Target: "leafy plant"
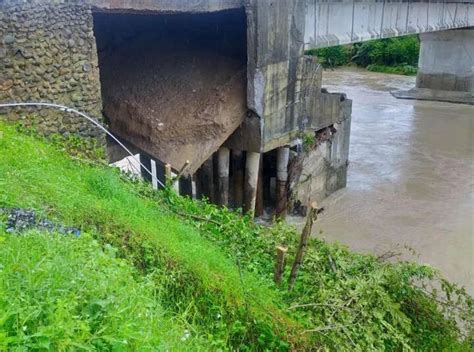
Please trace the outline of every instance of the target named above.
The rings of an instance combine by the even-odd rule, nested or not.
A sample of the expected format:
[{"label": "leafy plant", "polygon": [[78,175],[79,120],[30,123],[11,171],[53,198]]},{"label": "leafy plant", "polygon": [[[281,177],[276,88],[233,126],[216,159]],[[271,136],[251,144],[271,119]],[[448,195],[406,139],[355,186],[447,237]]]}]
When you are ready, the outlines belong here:
[{"label": "leafy plant", "polygon": [[407,37],[392,38],[369,41],[357,44],[354,44],[355,55],[352,59],[353,62],[360,66],[366,67],[371,64],[391,66],[404,65],[417,66],[420,47],[418,36],[405,36]]},{"label": "leafy plant", "polygon": [[336,46],[318,49],[315,49],[307,51],[307,54],[315,56],[320,59],[321,62],[324,67],[329,67],[340,66],[349,64],[351,59],[352,53],[352,45],[339,45],[341,46]]},{"label": "leafy plant", "polygon": [[[389,263],[372,256],[353,253],[346,248],[336,244],[328,244],[318,239],[313,239],[305,255],[302,271],[292,292],[288,294],[286,285],[276,288],[281,292],[290,311],[299,313],[305,323],[303,334],[312,335],[324,346],[330,350],[367,351],[397,351],[401,350],[424,351],[440,350],[459,351],[468,351],[473,348],[474,324],[474,302],[464,289],[445,281],[436,270],[428,266],[409,262]],[[279,221],[272,228],[254,224],[250,218],[225,209],[219,209],[205,202],[196,202],[167,192],[166,202],[176,211],[188,214],[184,219],[198,228],[203,236],[218,243],[229,255],[237,258],[242,267],[261,277],[262,281],[271,284],[274,261],[274,249],[278,244],[289,248],[289,260],[291,264],[297,245],[297,234],[295,229]],[[191,214],[208,220],[197,220]],[[287,269],[285,280],[289,274]]]},{"label": "leafy plant", "polygon": [[343,45],[317,49],[313,49],[306,52],[309,55],[313,55],[318,57],[324,67],[332,67],[353,64],[366,68],[370,71],[408,75],[413,75],[417,73],[417,69],[420,46],[419,38],[415,35],[401,37],[373,40],[351,45]]}]

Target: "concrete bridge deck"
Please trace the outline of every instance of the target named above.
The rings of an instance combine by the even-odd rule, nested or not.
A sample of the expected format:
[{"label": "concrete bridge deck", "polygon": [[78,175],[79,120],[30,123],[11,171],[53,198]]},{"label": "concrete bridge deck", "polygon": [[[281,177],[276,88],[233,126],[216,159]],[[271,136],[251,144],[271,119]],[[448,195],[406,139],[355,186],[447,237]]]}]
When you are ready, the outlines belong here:
[{"label": "concrete bridge deck", "polygon": [[[298,12],[304,12],[304,40],[307,49],[324,47],[376,39],[474,26],[474,0],[468,0],[298,0],[286,1],[268,1],[268,6],[283,8],[293,5],[295,12],[287,12],[288,20],[293,16],[299,16]],[[254,6],[257,1],[253,0],[90,0],[90,4],[96,9],[101,11],[132,12],[185,13],[201,13],[228,10]]]},{"label": "concrete bridge deck", "polygon": [[388,1],[381,0],[375,1],[356,1],[350,0],[334,1],[306,0],[305,19],[305,43],[307,48],[317,48],[365,41],[375,39],[385,38],[474,26],[474,0],[450,0],[438,1],[434,0]]}]

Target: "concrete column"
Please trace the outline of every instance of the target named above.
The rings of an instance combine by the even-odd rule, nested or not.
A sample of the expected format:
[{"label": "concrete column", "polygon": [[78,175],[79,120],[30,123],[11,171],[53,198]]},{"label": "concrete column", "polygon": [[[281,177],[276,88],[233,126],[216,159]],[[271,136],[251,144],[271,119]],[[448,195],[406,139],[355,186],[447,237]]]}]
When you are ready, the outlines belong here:
[{"label": "concrete column", "polygon": [[276,216],[284,218],[287,210],[287,191],[288,171],[288,167],[290,148],[286,147],[280,147],[277,151],[277,171],[276,194]]},{"label": "concrete column", "polygon": [[[166,184],[165,173],[165,167],[163,163],[158,161],[154,161],[155,165],[154,171],[156,179],[162,183],[162,184]],[[159,189],[163,187],[159,185],[158,182],[156,182],[156,187]]]},{"label": "concrete column", "polygon": [[264,194],[263,173],[263,154],[261,154],[259,164],[259,170],[257,186],[257,192],[255,210],[255,217],[260,217],[264,215]]},{"label": "concrete column", "polygon": [[198,174],[199,192],[201,196],[206,196],[212,204],[215,202],[214,181],[213,162],[213,158],[212,156],[203,163],[198,171]]},{"label": "concrete column", "polygon": [[417,88],[425,88],[437,90],[468,92],[474,92],[474,28],[469,29],[453,30],[420,34],[421,44],[419,62],[419,67],[416,84]]},{"label": "concrete column", "polygon": [[203,199],[203,198],[205,195],[203,190],[202,177],[201,169],[196,170],[196,174],[194,176],[195,187],[196,195],[196,199]]},{"label": "concrete column", "polygon": [[428,100],[443,101],[457,103],[474,104],[474,28],[468,28],[466,29],[450,30],[420,34],[421,44],[416,85],[416,88],[405,91],[397,91],[391,93],[398,98]]},{"label": "concrete column", "polygon": [[179,180],[179,193],[184,196],[187,196],[191,198],[193,197],[192,180],[192,176],[188,175],[189,176],[182,175]]},{"label": "concrete column", "polygon": [[218,151],[218,156],[217,154],[218,162],[218,201],[219,205],[224,206],[228,206],[229,196],[229,168],[230,150],[222,146]]},{"label": "concrete column", "polygon": [[243,208],[244,190],[243,192],[244,186],[244,169],[245,169],[243,152],[239,150],[232,150],[232,161],[233,171],[234,197],[234,201],[235,207],[239,208]]},{"label": "concrete column", "polygon": [[245,201],[244,212],[255,212],[256,200],[257,194],[257,190],[259,171],[259,167],[261,154],[253,152],[247,152],[246,161],[245,189]]},{"label": "concrete column", "polygon": [[142,165],[143,165],[150,171],[152,171],[151,160],[151,159],[148,155],[144,153],[140,153],[139,156],[140,164],[141,162],[140,168],[140,172],[142,177],[144,181],[148,182],[152,182],[152,175],[148,173]]}]

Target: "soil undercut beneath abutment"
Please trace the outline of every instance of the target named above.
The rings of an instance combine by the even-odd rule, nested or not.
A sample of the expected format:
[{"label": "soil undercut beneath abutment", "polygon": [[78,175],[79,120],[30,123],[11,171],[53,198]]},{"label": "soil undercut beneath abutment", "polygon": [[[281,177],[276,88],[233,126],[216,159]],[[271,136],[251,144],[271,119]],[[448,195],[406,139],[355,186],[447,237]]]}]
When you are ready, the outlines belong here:
[{"label": "soil undercut beneath abutment", "polygon": [[189,159],[190,163],[186,173],[192,173],[217,150],[242,122],[246,114],[246,23],[244,10],[233,10],[206,14],[122,14],[98,13],[94,15],[95,33],[97,41],[104,113],[113,132],[153,157],[167,163],[178,169]]}]

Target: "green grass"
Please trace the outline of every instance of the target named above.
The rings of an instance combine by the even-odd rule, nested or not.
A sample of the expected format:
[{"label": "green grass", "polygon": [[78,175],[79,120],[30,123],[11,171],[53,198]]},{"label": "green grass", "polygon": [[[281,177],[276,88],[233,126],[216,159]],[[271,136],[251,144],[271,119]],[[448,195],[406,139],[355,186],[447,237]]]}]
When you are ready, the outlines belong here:
[{"label": "green grass", "polygon": [[237,264],[212,243],[202,238],[194,228],[185,224],[151,199],[139,195],[140,186],[126,181],[116,170],[106,167],[96,167],[73,160],[46,142],[17,133],[14,127],[0,124],[2,135],[0,143],[0,207],[20,207],[36,209],[44,216],[67,225],[73,225],[94,234],[100,242],[114,245],[122,256],[126,257],[144,273],[154,272],[160,302],[175,314],[186,314],[188,322],[197,328],[196,334],[205,335],[216,347],[223,346],[267,345],[275,348],[284,347],[291,331],[297,329],[298,325],[278,308],[280,299],[275,291],[261,284],[257,278],[244,272],[240,273]]},{"label": "green grass", "polygon": [[0,229],[0,350],[52,350],[56,351],[75,350],[179,350],[204,348],[197,339],[186,339],[186,326],[165,317],[163,308],[158,304],[150,278],[137,275],[136,270],[125,261],[115,257],[115,251],[109,246],[103,251],[99,244],[88,235],[79,237],[33,232],[20,235],[2,234]]},{"label": "green grass", "polygon": [[[42,215],[63,224],[80,228],[91,235],[107,254],[111,249],[129,269],[138,285],[151,285],[158,319],[163,319],[167,333],[153,331],[150,336],[169,345],[177,342],[177,351],[181,348],[175,337],[184,327],[190,331],[190,339],[207,350],[290,350],[357,351],[469,351],[473,346],[474,328],[474,303],[464,290],[442,279],[436,270],[427,266],[403,262],[394,264],[379,260],[373,256],[353,253],[341,246],[313,239],[308,247],[294,290],[289,294],[284,283],[277,287],[272,281],[275,245],[288,245],[288,263],[292,263],[298,238],[296,230],[280,222],[271,227],[256,225],[249,216],[243,217],[229,210],[177,196],[170,191],[156,193],[147,185],[129,180],[114,169],[74,160],[45,141],[18,132],[15,127],[0,123],[0,207],[20,207],[36,209]],[[62,286],[49,280],[45,287]],[[122,336],[119,328],[109,336]],[[283,281],[288,279],[288,266]],[[135,321],[131,313],[129,323]],[[431,289],[432,282],[438,291]],[[82,241],[93,240],[87,236]]]}]

